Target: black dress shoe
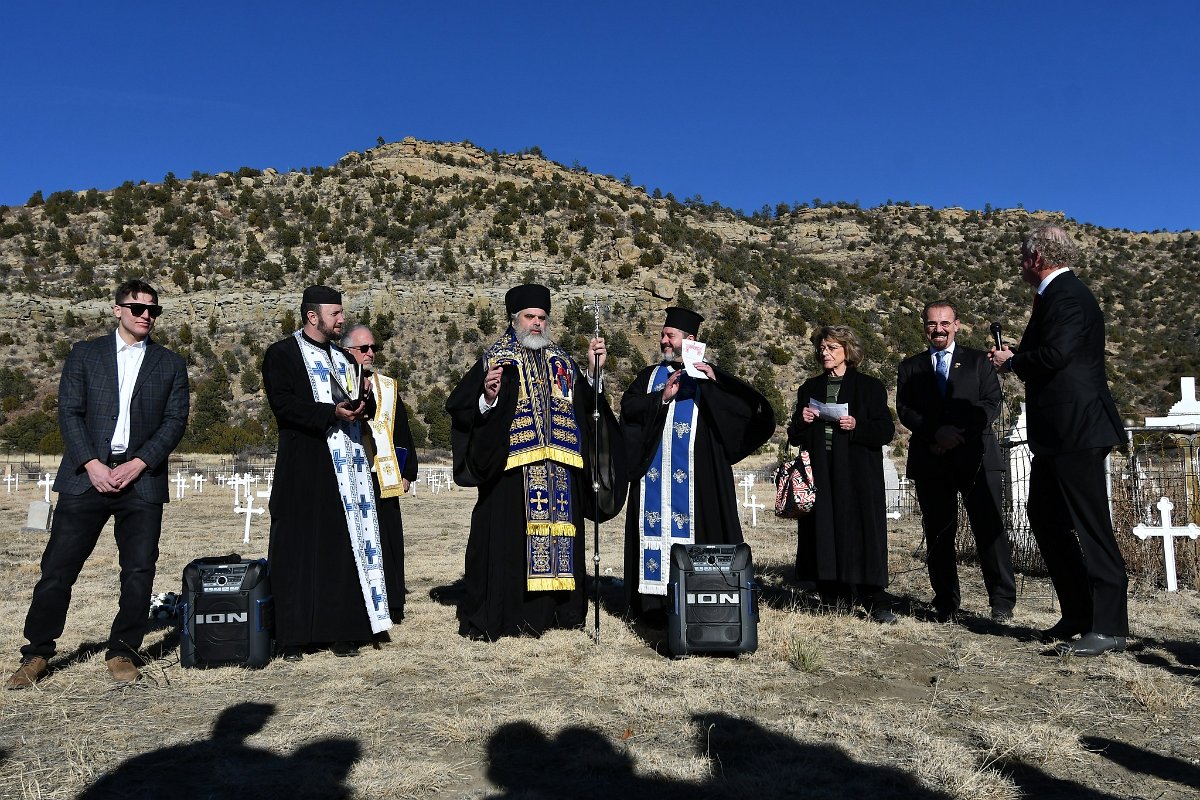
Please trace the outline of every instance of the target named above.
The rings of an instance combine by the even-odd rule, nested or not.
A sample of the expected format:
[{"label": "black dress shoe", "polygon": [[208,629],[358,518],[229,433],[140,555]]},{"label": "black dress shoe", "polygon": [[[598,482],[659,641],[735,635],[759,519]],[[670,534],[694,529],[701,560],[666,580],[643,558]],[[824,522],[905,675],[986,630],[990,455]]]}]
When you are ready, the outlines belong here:
[{"label": "black dress shoe", "polygon": [[1078,635],[1082,635],[1088,632],[1087,628],[1066,620],[1061,620],[1050,628],[1041,632],[1040,637],[1043,642],[1048,643],[1055,641],[1066,641],[1071,639]]},{"label": "black dress shoe", "polygon": [[1011,609],[1001,608],[992,608],[990,614],[992,622],[1001,623],[1011,622],[1014,617],[1013,611]]},{"label": "black dress shoe", "polygon": [[333,642],[329,649],[336,657],[354,657],[359,655],[359,648],[357,644],[345,641]]},{"label": "black dress shoe", "polygon": [[286,662],[300,662],[303,658],[303,648],[299,646],[286,646],[281,649],[281,658]]},{"label": "black dress shoe", "polygon": [[1089,632],[1076,641],[1063,643],[1056,646],[1056,652],[1060,655],[1072,655],[1082,657],[1089,657],[1098,656],[1108,652],[1123,652],[1126,647],[1126,637],[1105,635],[1093,632]]},{"label": "black dress shoe", "polygon": [[957,612],[954,610],[949,610],[935,609],[934,616],[935,621],[939,623],[953,623],[957,622]]}]

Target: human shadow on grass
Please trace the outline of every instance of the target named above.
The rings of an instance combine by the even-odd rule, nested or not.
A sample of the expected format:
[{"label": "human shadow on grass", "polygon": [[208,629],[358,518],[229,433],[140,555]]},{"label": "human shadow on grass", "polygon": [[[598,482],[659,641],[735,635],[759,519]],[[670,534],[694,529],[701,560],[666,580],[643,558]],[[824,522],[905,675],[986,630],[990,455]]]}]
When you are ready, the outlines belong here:
[{"label": "human shadow on grass", "polygon": [[108,646],[106,641],[92,641],[90,642],[82,642],[78,647],[59,658],[52,659],[49,665],[49,674],[72,667],[89,659],[99,653],[105,652]]},{"label": "human shadow on grass", "polygon": [[356,740],[343,738],[322,739],[307,743],[286,757],[247,743],[248,737],[262,730],[275,712],[274,704],[245,702],[226,708],[215,720],[211,737],[200,741],[167,746],[129,759],[105,774],[78,796],[79,800],[146,798],[172,798],[176,800],[193,800],[222,796],[316,798],[335,800],[350,797],[353,791],[344,781],[361,754],[361,747]]},{"label": "human shadow on grass", "polygon": [[[1180,677],[1193,679],[1200,677],[1200,643],[1170,640],[1146,639],[1141,641],[1145,648],[1135,656],[1140,663],[1161,668]],[[1159,654],[1151,652],[1155,649],[1165,650],[1175,656],[1177,663],[1173,663]]]},{"label": "human shadow on grass", "polygon": [[578,727],[564,729],[552,740],[528,722],[509,723],[496,730],[488,744],[487,778],[502,791],[498,798],[655,798],[659,800],[711,799],[737,797],[870,797],[874,800],[949,800],[949,795],[922,787],[911,775],[891,767],[871,765],[854,760],[834,746],[805,744],[768,730],[750,721],[719,714],[693,716],[699,732],[692,744],[696,755],[711,763],[713,776],[697,781],[636,773],[633,754],[590,729]]},{"label": "human shadow on grass", "polygon": [[[602,609],[609,614],[620,617],[625,614],[627,607],[625,595],[625,585],[622,579],[608,575],[602,575],[599,580],[600,590],[600,604]],[[589,605],[588,614],[594,613],[594,606],[596,595],[596,579],[594,574],[587,574],[584,581],[584,591]]]},{"label": "human shadow on grass", "polygon": [[[924,786],[913,774],[890,766],[861,762],[834,745],[805,743],[766,729],[752,721],[721,714],[696,714],[691,718],[697,732],[692,743],[695,756],[709,762],[711,776],[697,781],[637,773],[634,753],[593,730],[581,727],[565,728],[553,739],[527,721],[509,723],[497,728],[488,742],[486,776],[500,793],[488,795],[494,800],[536,800],[540,798],[655,798],[661,800],[725,800],[732,797],[819,798],[869,797],[873,800],[949,800],[953,795]],[[1022,796],[1087,800],[1115,800],[1116,796],[1096,790],[1079,782],[1052,776],[1037,768],[1019,763],[1003,770]],[[1196,768],[1180,764],[1157,766],[1157,776],[1184,784],[1195,779]],[[1146,753],[1132,748],[1116,751],[1105,741],[1114,760],[1141,758]],[[641,732],[629,730],[631,740]],[[1187,775],[1178,767],[1191,769]]]},{"label": "human shadow on grass", "polygon": [[429,598],[443,606],[452,606],[457,607],[465,597],[466,593],[465,584],[465,578],[459,578],[453,582],[445,585],[432,587],[429,591]]},{"label": "human shadow on grass", "polygon": [[150,645],[143,648],[143,652],[144,658],[148,661],[153,661],[161,659],[171,652],[178,650],[180,643],[180,632],[178,627],[174,627],[160,639]]},{"label": "human shadow on grass", "polygon": [[1132,772],[1156,777],[1165,781],[1194,789],[1200,788],[1200,767],[1177,758],[1160,754],[1146,749],[1104,737],[1087,736],[1081,738],[1080,742],[1085,747]]}]

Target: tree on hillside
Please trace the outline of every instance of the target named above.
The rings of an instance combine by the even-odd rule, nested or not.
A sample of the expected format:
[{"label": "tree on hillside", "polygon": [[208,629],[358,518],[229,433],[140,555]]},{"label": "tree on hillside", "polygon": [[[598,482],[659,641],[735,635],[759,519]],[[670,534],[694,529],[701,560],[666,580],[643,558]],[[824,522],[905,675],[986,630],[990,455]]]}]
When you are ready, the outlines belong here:
[{"label": "tree on hillside", "polygon": [[447,394],[441,387],[435,385],[419,400],[418,410],[428,428],[427,434],[431,448],[449,449],[451,445],[450,435],[451,429],[451,419],[445,408]]}]

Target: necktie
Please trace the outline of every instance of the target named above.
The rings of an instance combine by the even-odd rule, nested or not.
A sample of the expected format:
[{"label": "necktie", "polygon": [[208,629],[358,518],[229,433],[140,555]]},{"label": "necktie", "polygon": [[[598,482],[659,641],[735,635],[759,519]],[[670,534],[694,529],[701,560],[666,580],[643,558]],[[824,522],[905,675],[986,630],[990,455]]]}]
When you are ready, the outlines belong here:
[{"label": "necktie", "polygon": [[948,384],[949,352],[945,350],[936,351],[936,372],[938,385],[940,393],[944,396],[946,394]]}]

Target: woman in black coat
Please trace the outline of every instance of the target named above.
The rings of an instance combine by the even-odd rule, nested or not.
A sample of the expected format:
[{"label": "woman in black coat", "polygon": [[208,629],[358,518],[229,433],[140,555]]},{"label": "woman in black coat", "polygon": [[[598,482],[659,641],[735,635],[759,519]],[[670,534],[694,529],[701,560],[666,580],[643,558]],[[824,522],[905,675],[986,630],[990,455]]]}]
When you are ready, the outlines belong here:
[{"label": "woman in black coat", "polygon": [[[848,326],[824,326],[811,337],[823,373],[807,380],[798,388],[796,409],[788,426],[789,444],[802,446],[810,455],[818,498],[812,513],[798,520],[797,581],[815,582],[824,604],[834,606],[859,602],[877,622],[895,622],[895,616],[884,600],[888,576],[888,557],[882,448],[893,440],[895,429],[882,382],[857,371],[864,350],[856,334]],[[811,400],[848,405],[848,414],[832,422],[823,421],[809,405]]]}]

